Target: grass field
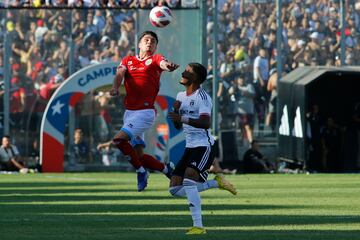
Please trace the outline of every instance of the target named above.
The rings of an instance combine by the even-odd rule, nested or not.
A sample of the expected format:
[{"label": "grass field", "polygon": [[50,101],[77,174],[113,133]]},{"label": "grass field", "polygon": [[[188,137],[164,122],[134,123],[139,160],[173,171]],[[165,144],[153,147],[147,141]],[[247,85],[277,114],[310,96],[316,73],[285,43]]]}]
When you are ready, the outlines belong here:
[{"label": "grass field", "polygon": [[240,175],[226,176],[238,187],[238,196],[233,196],[227,192],[216,189],[202,193],[203,213],[203,221],[208,231],[208,235],[196,236],[185,236],[185,231],[192,223],[185,198],[171,198],[167,190],[168,181],[162,174],[151,174],[147,190],[140,193],[136,192],[136,175],[132,173],[79,173],[72,174],[0,175],[0,240],[14,239],[18,240],[45,239],[70,240],[93,239],[105,240],[110,239],[172,240],[183,239],[219,239],[223,240],[252,239],[256,240],[271,239],[302,239],[334,239],[338,240],[349,239],[353,240],[360,239],[360,175],[353,174],[345,175]]}]

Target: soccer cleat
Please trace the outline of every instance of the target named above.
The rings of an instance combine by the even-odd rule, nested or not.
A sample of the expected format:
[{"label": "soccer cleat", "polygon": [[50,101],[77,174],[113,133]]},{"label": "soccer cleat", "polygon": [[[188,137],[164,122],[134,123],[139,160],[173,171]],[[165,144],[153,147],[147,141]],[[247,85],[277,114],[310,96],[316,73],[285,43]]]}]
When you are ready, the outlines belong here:
[{"label": "soccer cleat", "polygon": [[233,194],[234,195],[238,194],[237,193],[236,189],[230,182],[226,180],[224,176],[222,175],[217,174],[214,179],[215,180],[217,181],[218,185],[219,188],[225,190],[226,190]]},{"label": "soccer cleat", "polygon": [[167,164],[166,165],[166,166],[168,170],[169,171],[165,174],[167,178],[171,179],[172,174],[174,169],[174,166],[172,162],[171,162]]},{"label": "soccer cleat", "polygon": [[149,175],[147,171],[143,172],[137,172],[138,190],[139,192],[144,190],[147,186],[147,180]]},{"label": "soccer cleat", "polygon": [[186,235],[197,235],[206,234],[206,232],[205,228],[197,227],[193,227],[189,229],[186,233]]}]

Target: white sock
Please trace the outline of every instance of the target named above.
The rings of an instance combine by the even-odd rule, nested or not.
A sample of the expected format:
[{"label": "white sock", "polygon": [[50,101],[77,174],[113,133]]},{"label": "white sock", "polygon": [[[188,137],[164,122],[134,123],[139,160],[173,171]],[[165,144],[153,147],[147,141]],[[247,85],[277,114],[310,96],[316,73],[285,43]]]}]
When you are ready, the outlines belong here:
[{"label": "white sock", "polygon": [[141,173],[145,172],[145,169],[141,166],[140,168],[136,169],[136,172],[141,172]]},{"label": "white sock", "polygon": [[168,169],[166,165],[165,164],[163,171],[162,169],[162,173],[167,174],[168,173]]},{"label": "white sock", "polygon": [[[200,182],[196,182],[196,187],[197,185],[198,192],[206,191],[206,190],[214,188],[218,188],[218,184],[216,180],[209,180],[207,181],[202,183]],[[184,197],[186,196],[185,190],[183,185],[179,185],[181,186],[174,186],[169,188],[169,191],[173,196]]]},{"label": "white sock", "polygon": [[193,221],[193,226],[198,227],[203,227],[202,223],[201,208],[201,200],[200,195],[197,188],[196,182],[190,179],[185,178],[183,181],[183,184],[186,194],[189,204],[189,206]]}]

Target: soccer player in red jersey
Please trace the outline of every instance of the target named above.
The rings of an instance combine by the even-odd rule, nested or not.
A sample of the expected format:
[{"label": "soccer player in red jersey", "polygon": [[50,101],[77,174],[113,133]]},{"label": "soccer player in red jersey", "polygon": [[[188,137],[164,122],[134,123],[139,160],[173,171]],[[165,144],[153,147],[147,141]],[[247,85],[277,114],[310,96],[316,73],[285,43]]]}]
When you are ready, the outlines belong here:
[{"label": "soccer player in red jersey", "polygon": [[146,188],[148,175],[146,169],[161,171],[170,178],[171,168],[158,161],[153,157],[143,152],[145,147],[144,136],[144,132],[150,128],[154,124],[156,112],[155,113],[154,103],[160,88],[160,76],[163,71],[167,71],[171,72],[177,69],[180,65],[167,61],[161,54],[155,54],[158,42],[158,38],[155,32],[149,31],[145,31],[140,35],[138,45],[139,51],[139,55],[135,56],[128,56],[124,58],[118,67],[117,71],[110,94],[112,96],[116,96],[120,93],[118,90],[123,80],[126,92],[124,102],[126,110],[123,118],[124,122],[123,126],[113,139],[113,144],[119,148],[124,154],[130,156],[130,163],[136,168],[138,184],[138,191],[142,191]]}]

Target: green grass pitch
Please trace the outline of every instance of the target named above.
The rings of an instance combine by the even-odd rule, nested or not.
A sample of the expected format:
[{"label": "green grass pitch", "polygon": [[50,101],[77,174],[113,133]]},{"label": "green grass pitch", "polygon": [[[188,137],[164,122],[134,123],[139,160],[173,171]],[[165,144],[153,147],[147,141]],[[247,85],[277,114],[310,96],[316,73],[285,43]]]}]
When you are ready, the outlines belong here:
[{"label": "green grass pitch", "polygon": [[238,187],[238,195],[234,196],[223,190],[214,189],[201,193],[203,206],[203,221],[208,231],[208,235],[194,236],[185,236],[185,232],[192,224],[191,217],[185,199],[171,197],[168,192],[168,181],[163,175],[151,173],[147,190],[138,194],[136,190],[136,173],[71,173],[65,174],[0,175],[0,240],[39,240],[43,239],[70,240],[94,239],[105,240],[131,240],[136,239],[143,240],[212,239],[251,240],[280,239],[289,240],[300,239],[353,240],[360,239],[360,174],[339,175],[307,175],[303,174],[295,175],[234,175],[226,177]]}]

